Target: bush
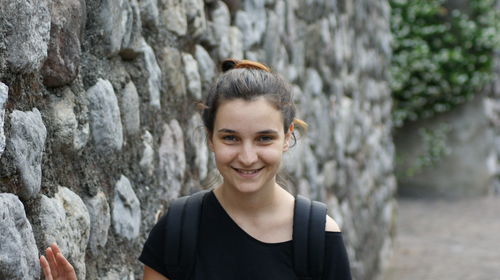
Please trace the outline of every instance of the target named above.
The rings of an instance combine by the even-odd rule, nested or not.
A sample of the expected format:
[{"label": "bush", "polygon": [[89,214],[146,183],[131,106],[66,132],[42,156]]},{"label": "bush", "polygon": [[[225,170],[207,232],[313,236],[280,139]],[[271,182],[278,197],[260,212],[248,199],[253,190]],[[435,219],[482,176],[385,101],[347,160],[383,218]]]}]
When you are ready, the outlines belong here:
[{"label": "bush", "polygon": [[499,47],[500,39],[497,30],[500,30],[498,11],[494,7],[494,0],[468,0],[468,11],[448,10],[444,7],[444,0],[390,0],[392,10],[391,25],[393,36],[393,55],[390,73],[391,77],[390,82],[394,100],[393,118],[395,126],[402,126],[405,122],[430,117],[437,113],[448,111],[470,99],[477,93],[481,92],[486,85],[492,80],[493,52]]}]

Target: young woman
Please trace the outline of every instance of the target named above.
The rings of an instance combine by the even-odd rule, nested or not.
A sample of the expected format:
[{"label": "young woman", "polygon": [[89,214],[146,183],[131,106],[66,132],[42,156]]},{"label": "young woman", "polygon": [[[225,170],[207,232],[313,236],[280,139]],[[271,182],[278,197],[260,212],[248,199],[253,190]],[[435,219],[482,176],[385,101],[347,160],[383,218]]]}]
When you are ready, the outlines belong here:
[{"label": "young woman", "polygon": [[[305,123],[295,118],[295,110],[289,85],[279,76],[260,63],[249,61],[225,60],[222,65],[224,73],[220,76],[209,91],[203,111],[203,118],[210,150],[214,153],[216,165],[223,179],[222,183],[206,195],[202,204],[195,265],[190,279],[208,280],[213,279],[229,280],[238,279],[297,279],[293,268],[292,251],[292,235],[295,198],[277,183],[277,175],[285,152],[289,149],[295,125],[304,127]],[[333,219],[326,215],[324,268],[322,279],[347,280],[351,279],[348,259],[340,230]],[[166,249],[164,241],[166,232],[165,219],[161,218],[150,234],[139,259],[144,265],[144,280],[169,280],[171,274],[162,262]],[[67,271],[69,276],[74,276],[69,264],[59,252],[56,246],[47,249],[48,262],[43,256],[41,262],[47,279],[51,279],[51,270],[60,275]]]}]

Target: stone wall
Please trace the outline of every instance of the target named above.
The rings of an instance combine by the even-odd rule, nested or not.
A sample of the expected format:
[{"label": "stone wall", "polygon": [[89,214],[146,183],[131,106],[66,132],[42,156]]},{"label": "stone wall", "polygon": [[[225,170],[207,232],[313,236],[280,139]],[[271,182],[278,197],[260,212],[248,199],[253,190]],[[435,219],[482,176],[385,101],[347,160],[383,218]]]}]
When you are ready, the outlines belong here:
[{"label": "stone wall", "polygon": [[0,279],[38,279],[41,271],[36,257],[50,243],[56,240],[75,267],[80,279],[135,279],[141,277],[142,267],[137,258],[149,231],[173,198],[203,188],[214,167],[205,143],[200,115],[196,112],[194,101],[203,97],[209,84],[219,72],[217,66],[222,59],[229,57],[254,59],[266,63],[293,83],[300,117],[309,123],[310,130],[287,155],[285,166],[291,191],[305,194],[328,203],[330,211],[343,230],[355,280],[372,279],[390,250],[396,209],[390,112],[392,103],[386,79],[390,54],[389,5],[385,0],[326,1],[268,0],[228,1],[204,0],[0,0],[0,148]]}]

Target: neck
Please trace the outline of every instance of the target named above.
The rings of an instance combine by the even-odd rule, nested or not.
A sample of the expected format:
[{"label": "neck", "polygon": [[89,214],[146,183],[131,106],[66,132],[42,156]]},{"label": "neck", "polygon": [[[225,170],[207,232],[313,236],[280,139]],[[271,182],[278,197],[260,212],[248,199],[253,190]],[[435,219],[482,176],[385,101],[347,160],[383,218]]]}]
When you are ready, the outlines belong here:
[{"label": "neck", "polygon": [[266,212],[273,209],[277,206],[281,192],[285,191],[275,182],[268,187],[265,187],[258,191],[249,193],[240,192],[234,188],[228,187],[223,184],[216,188],[214,191],[218,199],[225,209],[240,213],[255,214]]}]

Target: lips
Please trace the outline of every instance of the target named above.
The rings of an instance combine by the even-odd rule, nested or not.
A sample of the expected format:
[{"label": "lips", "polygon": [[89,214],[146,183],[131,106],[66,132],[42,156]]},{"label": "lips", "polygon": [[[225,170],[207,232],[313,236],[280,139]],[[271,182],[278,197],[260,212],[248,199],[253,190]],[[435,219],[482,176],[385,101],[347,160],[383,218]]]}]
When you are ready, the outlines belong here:
[{"label": "lips", "polygon": [[241,169],[232,167],[235,171],[244,176],[251,176],[256,174],[264,168],[264,167],[257,169]]}]

